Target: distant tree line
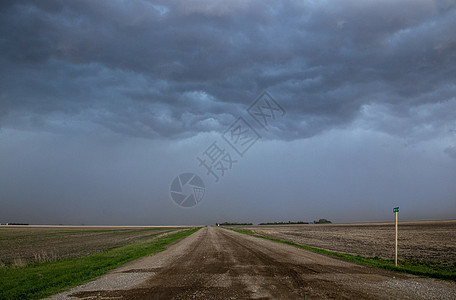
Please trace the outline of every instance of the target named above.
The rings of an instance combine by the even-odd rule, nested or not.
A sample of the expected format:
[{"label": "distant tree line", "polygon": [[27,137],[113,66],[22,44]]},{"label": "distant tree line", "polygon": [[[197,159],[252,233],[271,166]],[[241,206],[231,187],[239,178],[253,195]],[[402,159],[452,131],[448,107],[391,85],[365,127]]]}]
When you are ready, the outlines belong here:
[{"label": "distant tree line", "polygon": [[0,223],[0,225],[28,225],[30,224],[24,223],[10,222],[6,222],[8,223]]},{"label": "distant tree line", "polygon": [[216,223],[217,226],[221,225],[219,226],[235,225],[254,225],[251,223],[243,223],[229,222],[225,222],[223,223]]},{"label": "distant tree line", "polygon": [[318,221],[314,221],[314,224],[328,224],[332,223],[332,222],[326,219],[319,219]]},{"label": "distant tree line", "polygon": [[299,221],[295,222],[290,221],[286,222],[272,222],[260,223],[257,225],[279,225],[296,224],[309,224],[309,222]]},{"label": "distant tree line", "polygon": [[[284,221],[277,222],[264,222],[257,224],[260,225],[291,225],[310,224],[329,224],[333,223],[329,220],[322,218],[317,221],[310,222],[302,221],[293,221],[283,222]],[[225,222],[221,223],[216,223],[217,226],[244,225],[253,225],[253,223],[246,223],[228,222]]]}]

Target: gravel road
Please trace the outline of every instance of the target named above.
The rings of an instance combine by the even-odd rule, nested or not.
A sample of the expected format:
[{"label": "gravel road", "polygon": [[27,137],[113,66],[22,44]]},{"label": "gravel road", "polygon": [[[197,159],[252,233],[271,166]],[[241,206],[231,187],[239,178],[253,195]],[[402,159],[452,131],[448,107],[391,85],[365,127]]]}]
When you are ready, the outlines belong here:
[{"label": "gravel road", "polygon": [[61,294],[55,295],[49,299],[456,299],[456,283],[416,277],[341,261],[291,246],[253,237],[216,227],[206,227],[194,234],[172,245],[164,252],[135,261],[116,269],[94,281]]}]

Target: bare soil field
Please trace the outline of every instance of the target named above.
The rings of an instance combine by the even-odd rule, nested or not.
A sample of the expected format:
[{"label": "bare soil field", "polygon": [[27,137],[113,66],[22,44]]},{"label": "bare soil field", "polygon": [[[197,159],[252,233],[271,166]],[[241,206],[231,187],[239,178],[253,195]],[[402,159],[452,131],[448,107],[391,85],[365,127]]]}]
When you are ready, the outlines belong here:
[{"label": "bare soil field", "polygon": [[95,227],[51,226],[0,226],[0,265],[13,263],[19,265],[32,262],[53,261],[66,258],[81,257],[97,253],[113,248],[122,246],[136,242],[151,240],[159,235],[163,233],[182,229],[177,227]]},{"label": "bare soil field", "polygon": [[[234,226],[238,228],[249,229],[260,235],[333,251],[370,257],[378,257],[389,259],[394,259],[394,240],[395,236],[394,223],[355,223],[353,224],[323,224],[291,225]],[[411,259],[438,262],[448,264],[456,263],[456,220],[448,221],[431,221],[399,222],[398,253],[399,259]]]}]

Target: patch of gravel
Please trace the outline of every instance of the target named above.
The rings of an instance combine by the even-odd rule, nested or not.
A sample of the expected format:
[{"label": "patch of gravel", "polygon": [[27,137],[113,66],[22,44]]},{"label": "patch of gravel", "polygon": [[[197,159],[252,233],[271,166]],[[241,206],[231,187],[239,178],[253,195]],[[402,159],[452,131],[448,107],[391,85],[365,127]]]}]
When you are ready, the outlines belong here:
[{"label": "patch of gravel", "polygon": [[[439,300],[452,299],[456,299],[456,293],[454,289],[449,289],[450,285],[446,282],[436,281],[435,279],[434,286],[420,281],[420,279],[412,280],[397,280],[393,279],[391,280],[387,280],[377,284],[377,285],[385,288],[386,289],[391,289],[399,291],[404,293],[404,299],[416,299],[417,296],[423,299],[434,299]],[[426,279],[426,281],[433,280],[431,279]]]}]

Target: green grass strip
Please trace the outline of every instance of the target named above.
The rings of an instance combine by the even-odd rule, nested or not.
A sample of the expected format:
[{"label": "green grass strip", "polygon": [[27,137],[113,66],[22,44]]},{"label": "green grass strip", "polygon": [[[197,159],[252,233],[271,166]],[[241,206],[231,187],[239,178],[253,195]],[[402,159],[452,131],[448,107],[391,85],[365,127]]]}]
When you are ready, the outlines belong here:
[{"label": "green grass strip", "polygon": [[144,256],[157,253],[163,251],[167,245],[192,234],[201,228],[195,228],[174,233],[161,237],[149,242],[143,242],[112,249],[107,251],[85,257],[68,259],[52,262],[31,264],[21,268],[14,268],[6,267],[0,268],[0,299],[38,299],[52,295],[87,282],[121,265]]},{"label": "green grass strip", "polygon": [[250,230],[244,229],[237,229],[227,228],[236,232],[281,243],[298,247],[303,249],[337,258],[342,260],[356,263],[367,266],[381,268],[406,273],[427,277],[456,281],[456,263],[448,265],[432,262],[413,260],[398,260],[398,266],[394,266],[394,260],[389,260],[376,257],[365,257],[358,255],[354,255],[331,251],[304,245],[302,245],[291,242],[259,235]]}]

